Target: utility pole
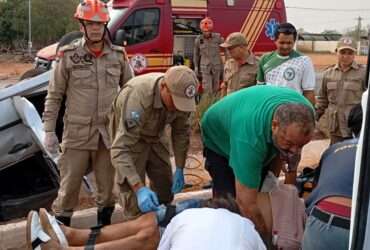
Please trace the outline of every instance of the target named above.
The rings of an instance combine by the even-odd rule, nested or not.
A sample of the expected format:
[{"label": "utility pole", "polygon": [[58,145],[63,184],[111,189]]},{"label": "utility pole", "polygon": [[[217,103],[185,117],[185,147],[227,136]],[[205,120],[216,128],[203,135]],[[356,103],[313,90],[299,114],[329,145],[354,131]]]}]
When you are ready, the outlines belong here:
[{"label": "utility pole", "polygon": [[357,37],[357,41],[358,43],[361,39],[361,30],[362,26],[361,28],[362,25],[361,24],[363,19],[360,15],[357,19],[358,22],[357,27],[357,34],[355,35],[357,35],[356,39]]},{"label": "utility pole", "polygon": [[32,48],[32,33],[31,16],[31,0],[28,0],[28,8],[29,22],[28,29],[29,33],[28,42],[28,52],[29,56],[31,56]]}]

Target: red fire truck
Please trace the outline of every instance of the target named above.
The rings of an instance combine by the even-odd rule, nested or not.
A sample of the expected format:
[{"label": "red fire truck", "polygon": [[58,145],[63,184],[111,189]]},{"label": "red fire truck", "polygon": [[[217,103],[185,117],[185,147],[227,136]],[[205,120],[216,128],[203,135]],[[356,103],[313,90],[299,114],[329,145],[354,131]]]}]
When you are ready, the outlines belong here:
[{"label": "red fire truck", "polygon": [[[273,35],[277,24],[287,21],[284,0],[160,0],[115,0],[108,2],[111,19],[108,25],[114,44],[125,46],[130,60],[131,65],[137,74],[155,71],[164,71],[173,64],[173,55],[181,56],[191,62],[195,37],[200,34],[199,25],[200,20],[206,16],[211,17],[214,22],[215,32],[219,32],[225,38],[232,32],[240,31],[244,34],[249,42],[249,48],[258,55],[268,51],[274,50]],[[54,44],[39,51],[37,55],[35,64],[38,71],[44,71],[49,69],[55,56],[58,44]],[[65,44],[76,38],[75,34],[60,41]]]}]

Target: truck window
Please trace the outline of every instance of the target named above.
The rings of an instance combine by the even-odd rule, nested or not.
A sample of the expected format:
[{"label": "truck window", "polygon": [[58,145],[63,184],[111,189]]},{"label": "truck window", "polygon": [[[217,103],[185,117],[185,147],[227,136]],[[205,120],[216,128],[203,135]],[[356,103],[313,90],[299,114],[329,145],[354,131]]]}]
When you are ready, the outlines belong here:
[{"label": "truck window", "polygon": [[124,38],[127,45],[131,45],[135,44],[140,43],[154,39],[158,34],[159,28],[160,10],[157,8],[150,8],[146,9],[141,9],[136,11],[129,16],[125,23],[121,26],[120,30],[124,30]]}]

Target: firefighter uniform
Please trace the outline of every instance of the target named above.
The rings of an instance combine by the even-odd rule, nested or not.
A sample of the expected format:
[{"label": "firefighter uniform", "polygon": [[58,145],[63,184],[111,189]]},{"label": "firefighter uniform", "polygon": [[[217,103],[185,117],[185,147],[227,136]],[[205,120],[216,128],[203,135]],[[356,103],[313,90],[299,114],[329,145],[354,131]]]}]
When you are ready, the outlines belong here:
[{"label": "firefighter uniform", "polygon": [[[132,187],[138,184],[145,185],[145,175],[149,176],[151,188],[158,196],[160,203],[168,203],[172,201],[174,195],[171,193],[172,177],[168,139],[164,132],[167,123],[171,126],[171,134],[176,166],[185,166],[186,156],[189,145],[190,121],[190,112],[184,112],[178,111],[171,112],[166,109],[161,99],[160,86],[164,78],[164,73],[150,73],[144,75],[138,76],[129,81],[113,103],[110,121],[110,133],[112,141],[111,157],[113,165],[116,170],[116,181],[119,191],[119,200],[121,205],[124,209],[124,215],[125,219],[130,219],[134,218],[140,214],[136,197]],[[190,83],[189,87],[179,92],[182,93],[188,93],[188,98],[194,98],[195,92],[195,84]],[[176,92],[171,89],[171,93]],[[177,67],[186,67],[184,66],[174,66]]]},{"label": "firefighter uniform", "polygon": [[365,79],[366,69],[355,62],[353,62],[350,69],[345,72],[341,71],[338,65],[335,65],[331,67],[324,72],[322,86],[317,100],[316,109],[319,116],[321,116],[327,108],[328,126],[331,140],[331,144],[341,141],[352,136],[347,124],[348,122],[348,116],[351,109],[357,104],[361,102],[362,93],[365,91]]},{"label": "firefighter uniform", "polygon": [[254,54],[250,53],[245,60],[244,64],[240,65],[232,58],[227,60],[225,64],[224,71],[224,82],[227,87],[227,94],[229,94],[240,89],[252,86],[256,84],[257,71],[258,67],[258,63],[257,59]]},{"label": "firefighter uniform", "polygon": [[198,36],[195,41],[194,48],[193,59],[196,73],[201,76],[204,92],[208,94],[214,93],[218,91],[223,69],[223,65],[220,53],[220,49],[219,44],[223,43],[223,39],[219,33],[212,32],[209,38],[206,38],[203,34]]},{"label": "firefighter uniform", "polygon": [[132,71],[128,63],[126,54],[123,47],[105,44],[100,57],[95,57],[88,49],[84,37],[72,43],[61,48],[59,52],[56,65],[49,83],[43,118],[45,132],[54,132],[58,114],[64,95],[66,98],[66,109],[64,117],[64,129],[62,141],[62,152],[58,164],[60,169],[61,181],[58,196],[54,203],[55,215],[62,217],[71,217],[73,210],[78,203],[79,192],[83,176],[91,165],[95,173],[97,187],[96,196],[96,202],[99,209],[106,207],[113,207],[115,202],[112,193],[112,188],[114,180],[114,169],[111,164],[109,150],[111,143],[107,132],[108,121],[107,117],[114,99],[117,95],[120,87],[133,77]]},{"label": "firefighter uniform", "polygon": [[[362,66],[353,61],[351,67],[346,71],[342,71],[338,63],[337,64],[329,68],[324,72],[322,85],[317,100],[316,108],[318,117],[327,112],[328,124],[329,133],[330,133],[331,144],[341,141],[352,136],[350,129],[348,127],[348,117],[351,109],[357,104],[361,102],[362,93],[365,91],[365,81],[366,69]],[[338,44],[338,50],[345,49],[352,49],[355,53],[356,49],[354,42],[348,38],[342,38]]]}]

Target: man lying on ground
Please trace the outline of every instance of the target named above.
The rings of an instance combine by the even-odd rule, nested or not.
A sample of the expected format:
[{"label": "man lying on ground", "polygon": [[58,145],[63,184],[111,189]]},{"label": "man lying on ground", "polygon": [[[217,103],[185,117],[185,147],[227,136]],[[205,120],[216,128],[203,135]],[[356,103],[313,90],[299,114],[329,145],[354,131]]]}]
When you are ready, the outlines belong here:
[{"label": "man lying on ground", "polygon": [[[157,249],[158,245],[160,250],[179,250],[184,249],[203,250],[210,249],[215,250],[254,249],[266,249],[252,222],[248,219],[240,216],[240,211],[234,199],[228,197],[213,199],[209,201],[203,201],[192,199],[177,203],[176,206],[162,206],[155,212],[146,213],[134,220],[94,229],[76,229],[58,224],[54,217],[48,214],[45,209],[40,209],[39,217],[34,210],[29,213],[27,224],[28,243],[34,247],[29,249],[125,249],[136,250]],[[264,240],[269,246],[274,245],[278,247],[291,246],[296,246],[289,249],[299,249],[304,227],[305,214],[303,202],[299,199],[296,189],[290,185],[281,184],[273,189],[270,193],[258,193],[257,204],[266,223],[270,236]],[[292,214],[296,214],[294,221],[290,218]],[[239,235],[245,235],[245,238],[240,238]]]},{"label": "man lying on ground", "polygon": [[[54,217],[47,213],[46,209],[40,209],[39,216],[34,210],[29,213],[27,221],[27,235],[28,243],[32,245],[32,249],[40,249],[44,250],[55,249],[113,249],[148,250],[157,249],[158,245],[160,250],[179,249],[195,249],[232,250],[243,245],[242,249],[265,250],[265,246],[251,221],[240,216],[238,206],[232,198],[226,199],[222,198],[202,202],[198,200],[189,200],[179,203],[175,206],[162,206],[158,211],[146,213],[134,220],[120,223],[101,228],[83,229],[76,229],[58,224]],[[170,231],[164,233],[163,238],[159,240],[164,229],[173,216],[188,208],[193,208],[187,210],[184,215],[180,214],[175,217],[174,224],[169,224]],[[216,235],[215,224],[220,228],[220,218],[222,218],[222,229]],[[182,223],[182,232],[178,233],[178,227]],[[211,234],[204,234],[203,227]],[[176,233],[176,240],[172,237]],[[239,238],[242,233],[245,237]],[[224,228],[230,228],[228,232]],[[207,247],[210,243],[211,248]]]}]

